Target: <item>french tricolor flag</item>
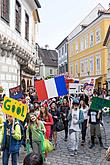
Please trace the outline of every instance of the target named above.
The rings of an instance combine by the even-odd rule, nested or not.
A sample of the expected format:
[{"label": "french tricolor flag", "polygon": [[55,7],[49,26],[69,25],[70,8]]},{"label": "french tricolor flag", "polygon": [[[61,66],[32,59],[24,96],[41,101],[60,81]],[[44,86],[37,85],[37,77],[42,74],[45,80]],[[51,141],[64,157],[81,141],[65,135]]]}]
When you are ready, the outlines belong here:
[{"label": "french tricolor flag", "polygon": [[45,100],[55,97],[62,96],[68,94],[68,91],[67,90],[64,76],[60,76],[46,80],[36,80],[35,82],[35,86],[38,97],[38,99],[39,101],[44,100]]}]

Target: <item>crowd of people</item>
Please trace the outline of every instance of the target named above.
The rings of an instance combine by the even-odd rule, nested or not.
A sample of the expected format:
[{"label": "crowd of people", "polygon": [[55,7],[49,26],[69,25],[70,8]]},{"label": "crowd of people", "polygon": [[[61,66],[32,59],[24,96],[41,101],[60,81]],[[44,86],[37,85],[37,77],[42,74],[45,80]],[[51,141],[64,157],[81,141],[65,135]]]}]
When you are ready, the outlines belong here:
[{"label": "crowd of people", "polygon": [[27,93],[18,101],[28,105],[28,112],[26,118],[24,122],[22,122],[8,115],[4,115],[1,108],[0,115],[0,143],[1,149],[2,165],[8,165],[10,154],[12,159],[11,158],[12,165],[17,165],[19,156],[20,149],[23,144],[25,150],[27,154],[24,160],[24,165],[32,165],[32,161],[34,165],[50,164],[47,160],[49,151],[46,146],[46,142],[47,144],[54,148],[51,148],[55,150],[57,149],[57,136],[59,131],[64,130],[64,140],[65,142],[69,141],[71,148],[69,149],[71,157],[78,154],[79,140],[79,135],[81,136],[82,140],[80,145],[84,146],[86,142],[86,133],[88,125],[90,125],[91,144],[89,147],[91,150],[95,145],[95,139],[97,135],[99,141],[100,147],[104,147],[102,141],[100,125],[102,122],[102,111],[94,111],[90,108],[91,102],[91,98],[90,100],[86,94],[78,95],[67,95],[62,97],[54,98],[40,102],[37,101],[35,97],[35,93],[30,95],[31,94]]}]

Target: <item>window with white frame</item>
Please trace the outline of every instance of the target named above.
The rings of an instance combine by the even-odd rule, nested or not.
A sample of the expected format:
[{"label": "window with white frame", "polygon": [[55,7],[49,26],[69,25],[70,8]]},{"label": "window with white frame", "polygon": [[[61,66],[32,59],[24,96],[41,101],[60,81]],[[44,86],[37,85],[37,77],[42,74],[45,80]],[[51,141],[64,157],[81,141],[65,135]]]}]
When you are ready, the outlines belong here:
[{"label": "window with white frame", "polygon": [[76,47],[76,52],[77,54],[79,50],[78,49],[78,41],[76,41],[75,49]]},{"label": "window with white frame", "polygon": [[90,47],[93,47],[94,43],[94,33],[92,31],[90,34]]},{"label": "window with white frame", "polygon": [[84,37],[82,37],[80,41],[80,51],[83,51],[85,48]]},{"label": "window with white frame", "polygon": [[96,58],[96,74],[100,74],[101,72],[101,59],[100,55],[97,55]]},{"label": "window with white frame", "polygon": [[75,68],[75,76],[78,77],[78,63],[76,61]]},{"label": "window with white frame", "polygon": [[100,42],[101,40],[101,32],[99,27],[97,30],[96,28],[96,44]]},{"label": "window with white frame", "polygon": [[88,59],[85,59],[84,62],[84,71],[85,75],[89,76],[88,75]]},{"label": "window with white frame", "polygon": [[80,62],[80,69],[81,77],[84,73],[84,61],[82,59]]},{"label": "window with white frame", "polygon": [[70,64],[70,75],[73,75],[73,66],[74,65]]},{"label": "window with white frame", "polygon": [[65,53],[67,53],[67,43],[65,43]]},{"label": "window with white frame", "polygon": [[94,69],[94,57],[90,57],[90,73],[93,73]]},{"label": "window with white frame", "polygon": [[70,41],[69,46],[70,55],[72,56],[73,54],[73,43],[74,42]]},{"label": "window with white frame", "polygon": [[62,57],[64,54],[64,47],[62,47]]},{"label": "window with white frame", "polygon": [[88,47],[88,33],[85,37],[85,49],[89,48]]},{"label": "window with white frame", "polygon": [[59,57],[61,57],[61,50],[59,50]]}]

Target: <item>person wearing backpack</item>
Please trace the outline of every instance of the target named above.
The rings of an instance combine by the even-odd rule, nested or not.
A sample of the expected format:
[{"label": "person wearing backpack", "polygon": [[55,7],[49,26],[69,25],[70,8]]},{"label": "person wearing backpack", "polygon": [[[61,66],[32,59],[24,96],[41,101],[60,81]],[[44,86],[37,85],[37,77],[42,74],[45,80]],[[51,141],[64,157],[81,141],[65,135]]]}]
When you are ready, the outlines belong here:
[{"label": "person wearing backpack", "polygon": [[18,160],[19,152],[21,144],[21,130],[20,125],[18,121],[14,121],[14,118],[12,116],[8,115],[7,114],[7,119],[5,123],[4,121],[4,125],[2,131],[2,135],[3,139],[0,141],[2,141],[1,148],[3,152],[2,160],[2,164],[4,165],[8,165],[9,157],[11,154],[12,160],[11,158],[12,164],[13,165],[18,165]]}]

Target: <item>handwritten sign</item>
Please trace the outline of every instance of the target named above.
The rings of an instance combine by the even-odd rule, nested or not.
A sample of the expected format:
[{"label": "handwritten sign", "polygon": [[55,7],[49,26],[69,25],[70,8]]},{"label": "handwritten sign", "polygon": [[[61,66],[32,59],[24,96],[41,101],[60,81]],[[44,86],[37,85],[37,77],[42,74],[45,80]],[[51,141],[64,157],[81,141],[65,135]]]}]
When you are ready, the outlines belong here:
[{"label": "handwritten sign", "polygon": [[19,86],[12,88],[9,89],[9,93],[11,98],[15,99],[19,99],[23,96],[20,84]]},{"label": "handwritten sign", "polygon": [[23,105],[20,101],[19,103],[18,101],[11,98],[9,98],[5,96],[4,99],[3,105],[2,106],[2,110],[4,113],[14,117],[15,118],[20,119],[18,120],[24,121],[24,120],[26,117],[28,106],[24,104]]},{"label": "handwritten sign", "polygon": [[105,107],[109,107],[110,109],[110,100],[105,99],[97,97],[93,97],[92,99],[92,103],[90,109],[97,111],[101,110]]}]

